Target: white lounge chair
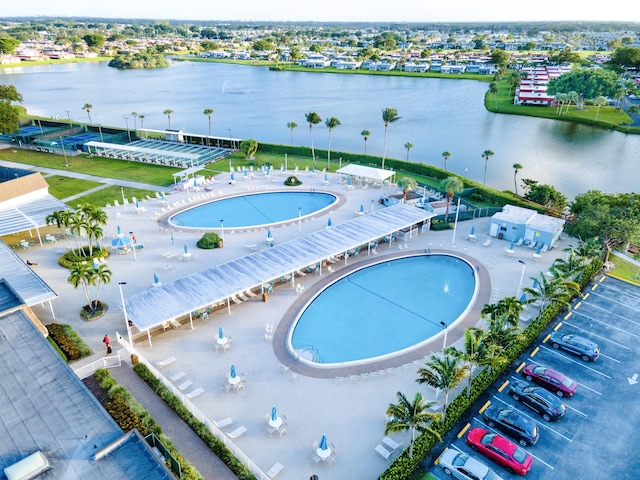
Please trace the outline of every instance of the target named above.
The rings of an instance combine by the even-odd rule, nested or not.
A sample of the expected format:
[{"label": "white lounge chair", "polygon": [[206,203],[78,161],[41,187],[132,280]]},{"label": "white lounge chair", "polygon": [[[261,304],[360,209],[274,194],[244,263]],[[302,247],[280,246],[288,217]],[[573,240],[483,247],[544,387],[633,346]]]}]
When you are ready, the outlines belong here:
[{"label": "white lounge chair", "polygon": [[166,359],[161,361],[158,361],[157,364],[160,367],[165,367],[172,364],[176,362],[176,358],[174,357],[170,357]]},{"label": "white lounge chair", "polygon": [[393,452],[388,451],[383,445],[379,444],[375,447],[375,451],[387,460],[389,459],[392,453]]},{"label": "white lounge chair", "polygon": [[283,465],[279,463],[275,463],[267,472],[267,476],[270,478],[274,478],[282,471],[284,467]]},{"label": "white lounge chair", "polygon": [[179,372],[170,377],[171,381],[175,382],[179,380],[180,380],[186,376],[186,373],[182,371]]},{"label": "white lounge chair", "polygon": [[243,435],[247,430],[245,426],[240,426],[228,434],[227,434],[229,438],[234,439],[236,439]]},{"label": "white lounge chair", "polygon": [[233,421],[231,417],[227,417],[218,421],[213,421],[214,425],[218,428],[221,429],[233,424]]},{"label": "white lounge chair", "polygon": [[520,237],[520,238],[515,244],[515,246],[521,246],[524,242],[524,237]]},{"label": "white lounge chair", "polygon": [[402,443],[399,443],[387,436],[386,436],[382,439],[382,443],[387,447],[391,448],[392,450],[396,450],[402,446]]},{"label": "white lounge chair", "polygon": [[189,399],[192,399],[200,395],[204,392],[204,389],[202,387],[198,387],[198,388],[186,394],[185,397]]},{"label": "white lounge chair", "polygon": [[487,247],[491,244],[491,238],[487,238],[487,239],[482,245],[482,246]]},{"label": "white lounge chair", "polygon": [[186,381],[176,387],[181,391],[183,391],[190,387],[193,383],[191,380],[186,380]]}]

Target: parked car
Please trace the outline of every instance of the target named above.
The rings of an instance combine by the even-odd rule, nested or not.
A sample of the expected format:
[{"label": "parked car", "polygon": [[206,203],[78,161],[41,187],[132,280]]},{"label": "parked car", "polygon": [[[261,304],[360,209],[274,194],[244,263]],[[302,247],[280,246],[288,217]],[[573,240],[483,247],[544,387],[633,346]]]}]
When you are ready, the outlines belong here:
[{"label": "parked car", "polygon": [[584,361],[595,361],[598,357],[600,352],[597,344],[586,338],[573,334],[563,334],[559,332],[553,332],[549,341],[552,347],[556,349],[562,349],[579,357]]},{"label": "parked car", "polygon": [[566,408],[565,404],[556,396],[552,393],[540,387],[538,387],[522,380],[516,380],[510,386],[510,394],[514,400],[518,401],[540,414],[545,421],[556,421],[565,415]]},{"label": "parked car", "polygon": [[532,457],[520,447],[504,437],[498,434],[490,432],[482,428],[472,428],[467,435],[466,442],[470,447],[491,459],[513,473],[524,475],[530,470],[532,463]]},{"label": "parked car", "polygon": [[532,381],[548,390],[552,391],[560,397],[566,396],[570,397],[574,395],[577,389],[577,383],[560,372],[541,365],[529,364],[522,370],[522,374],[525,379],[530,382]]},{"label": "parked car", "polygon": [[502,408],[498,406],[490,405],[482,414],[485,422],[489,427],[497,429],[514,439],[522,446],[535,445],[539,438],[539,428],[535,422],[514,410],[510,408]]},{"label": "parked car", "polygon": [[452,476],[457,479],[464,480],[504,480],[483,463],[467,454],[453,449],[448,449],[440,455],[438,463],[445,473]]}]

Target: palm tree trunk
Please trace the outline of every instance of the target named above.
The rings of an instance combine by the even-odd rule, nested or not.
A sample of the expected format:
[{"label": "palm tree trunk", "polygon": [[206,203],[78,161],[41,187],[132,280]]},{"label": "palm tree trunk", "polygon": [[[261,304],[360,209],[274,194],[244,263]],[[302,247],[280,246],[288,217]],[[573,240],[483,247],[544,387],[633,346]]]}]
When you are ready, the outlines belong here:
[{"label": "palm tree trunk", "polygon": [[387,139],[387,132],[388,128],[389,127],[385,126],[384,140],[384,144],[382,161],[381,168],[384,169],[386,155]]}]

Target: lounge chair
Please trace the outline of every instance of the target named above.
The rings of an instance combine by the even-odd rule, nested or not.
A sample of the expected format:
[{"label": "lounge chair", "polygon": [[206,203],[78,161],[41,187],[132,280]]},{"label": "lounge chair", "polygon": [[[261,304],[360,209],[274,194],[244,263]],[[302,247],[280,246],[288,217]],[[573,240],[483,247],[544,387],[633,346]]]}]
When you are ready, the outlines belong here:
[{"label": "lounge chair", "polygon": [[191,380],[186,380],[181,384],[176,387],[181,391],[183,391],[190,387],[193,383]]},{"label": "lounge chair", "polygon": [[491,238],[487,238],[487,239],[482,245],[482,246],[487,247],[491,244]]},{"label": "lounge chair", "polygon": [[520,237],[520,238],[515,244],[515,246],[521,246],[524,242],[524,237]]},{"label": "lounge chair", "polygon": [[396,450],[402,446],[402,443],[398,443],[386,435],[382,440],[382,444],[383,444],[387,447],[391,448],[391,450]]},{"label": "lounge chair", "polygon": [[235,304],[241,304],[242,302],[243,301],[236,296],[238,295],[233,295],[229,297],[231,301]]},{"label": "lounge chair", "polygon": [[228,434],[227,434],[229,438],[234,439],[236,439],[243,435],[247,430],[245,426],[240,426]]},{"label": "lounge chair", "polygon": [[218,421],[213,420],[214,425],[218,428],[221,429],[233,424],[233,421],[231,417],[227,417]]},{"label": "lounge chair", "polygon": [[536,241],[532,241],[528,246],[531,250],[532,249],[536,248],[537,244],[537,242]]},{"label": "lounge chair", "polygon": [[383,445],[379,444],[375,447],[375,451],[387,460],[390,458],[392,452],[388,451]]},{"label": "lounge chair", "polygon": [[180,380],[186,376],[186,373],[182,371],[180,372],[179,372],[170,377],[171,381],[175,382],[179,380]]},{"label": "lounge chair", "polygon": [[277,462],[268,470],[266,474],[270,478],[274,478],[283,470],[284,466],[281,464]]},{"label": "lounge chair", "polygon": [[165,367],[172,364],[176,362],[176,358],[174,357],[170,357],[166,359],[161,361],[158,361],[157,364],[160,367]]},{"label": "lounge chair", "polygon": [[204,389],[202,387],[198,387],[198,388],[186,394],[185,395],[186,398],[191,399],[192,399],[200,395],[204,392]]}]

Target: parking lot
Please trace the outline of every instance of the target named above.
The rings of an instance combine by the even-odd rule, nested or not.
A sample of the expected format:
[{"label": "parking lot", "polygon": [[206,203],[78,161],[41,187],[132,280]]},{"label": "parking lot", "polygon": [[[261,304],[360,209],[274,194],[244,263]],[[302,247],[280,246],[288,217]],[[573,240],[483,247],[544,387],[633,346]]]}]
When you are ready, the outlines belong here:
[{"label": "parking lot", "polygon": [[[536,343],[522,356],[502,379],[498,382],[474,405],[473,414],[456,428],[448,447],[466,452],[485,463],[506,480],[520,477],[509,473],[502,467],[470,449],[465,443],[466,434],[471,428],[478,427],[499,433],[484,423],[481,413],[488,404],[508,407],[535,421],[540,428],[540,438],[535,446],[521,447],[532,456],[534,462],[526,478],[535,479],[573,480],[577,478],[600,479],[637,479],[640,463],[634,449],[640,442],[640,324],[640,289],[610,277],[602,276],[583,292],[584,298],[574,301],[570,313],[552,322]],[[556,422],[546,422],[534,411],[511,398],[508,387],[516,380],[522,380],[521,370],[527,363],[547,366],[563,373],[579,384],[574,397],[561,399],[566,405],[566,414]],[[548,340],[554,330],[565,334],[572,333],[586,337],[597,343],[600,349],[600,357],[594,362],[586,362],[564,351],[553,349]],[[450,478],[435,464],[430,471],[439,479]]]}]

